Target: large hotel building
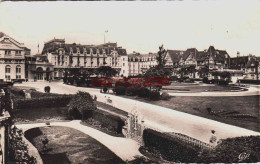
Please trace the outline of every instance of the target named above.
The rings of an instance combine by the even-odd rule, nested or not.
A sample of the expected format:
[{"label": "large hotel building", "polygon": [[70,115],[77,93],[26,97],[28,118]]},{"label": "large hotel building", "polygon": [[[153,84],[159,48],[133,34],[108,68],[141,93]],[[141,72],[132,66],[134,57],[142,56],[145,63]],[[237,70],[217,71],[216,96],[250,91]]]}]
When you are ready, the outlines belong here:
[{"label": "large hotel building", "polygon": [[54,78],[62,78],[64,74],[64,68],[81,68],[86,69],[97,68],[101,66],[110,66],[118,71],[119,76],[128,76],[128,61],[127,54],[126,50],[122,48],[117,46],[117,43],[108,43],[100,45],[92,45],[70,44],[65,43],[65,39],[54,39],[45,43],[42,52],[42,54],[47,56],[49,62],[54,65]]}]

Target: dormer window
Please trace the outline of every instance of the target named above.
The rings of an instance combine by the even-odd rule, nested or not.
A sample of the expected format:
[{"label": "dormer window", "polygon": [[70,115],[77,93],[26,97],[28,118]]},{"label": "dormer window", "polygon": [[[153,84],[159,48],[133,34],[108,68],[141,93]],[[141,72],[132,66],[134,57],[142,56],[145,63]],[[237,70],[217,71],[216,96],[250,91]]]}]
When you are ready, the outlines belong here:
[{"label": "dormer window", "polygon": [[74,53],[73,52],[73,50],[71,46],[70,48],[70,54]]},{"label": "dormer window", "polygon": [[9,50],[5,50],[5,55],[11,55],[11,51]]},{"label": "dormer window", "polygon": [[77,46],[77,52],[79,55],[80,51],[79,48]]}]

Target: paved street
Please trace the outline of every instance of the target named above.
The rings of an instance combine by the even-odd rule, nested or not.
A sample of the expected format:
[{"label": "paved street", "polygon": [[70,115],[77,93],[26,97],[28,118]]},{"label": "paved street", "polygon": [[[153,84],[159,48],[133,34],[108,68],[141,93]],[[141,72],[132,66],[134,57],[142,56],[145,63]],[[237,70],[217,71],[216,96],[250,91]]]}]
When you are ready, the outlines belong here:
[{"label": "paved street", "polygon": [[[105,94],[99,93],[99,89],[95,89],[78,87],[62,84],[62,82],[55,82],[49,83],[45,82],[35,83],[31,83],[15,84],[17,86],[28,86],[37,88],[39,91],[43,91],[43,88],[47,85],[51,86],[51,93],[57,93],[64,94],[75,93],[78,91],[85,91],[97,96],[97,101],[105,102],[107,97],[108,97],[112,100],[112,104],[110,104],[127,112],[131,112],[135,108],[142,117],[143,115],[145,122],[145,126],[152,127],[161,131],[168,132],[172,132],[181,133],[189,136],[204,142],[208,143],[211,134],[210,131],[215,129],[216,134],[219,139],[223,139],[231,137],[243,136],[254,135],[260,135],[260,133],[234,126],[226,124],[216,121],[196,116],[189,114],[176,111],[171,109],[158,106],[134,100],[124,98],[112,95]],[[241,96],[246,93],[250,93],[252,91],[250,90],[240,94]],[[229,94],[229,92],[225,92],[225,96]],[[210,94],[208,91],[208,97]],[[230,94],[233,95],[232,91]]]},{"label": "paved street", "polygon": [[[129,161],[133,160],[137,156],[144,156],[139,152],[139,148],[140,146],[134,140],[120,137],[114,137],[102,132],[87,126],[80,124],[80,120],[73,120],[75,121],[65,122],[53,122],[52,121],[51,126],[63,126],[76,129],[86,134],[95,139],[101,143],[113,152],[124,161]],[[46,124],[42,123],[34,123],[32,124],[21,124],[15,125],[19,128],[21,128],[24,132],[32,128],[48,126]]]}]

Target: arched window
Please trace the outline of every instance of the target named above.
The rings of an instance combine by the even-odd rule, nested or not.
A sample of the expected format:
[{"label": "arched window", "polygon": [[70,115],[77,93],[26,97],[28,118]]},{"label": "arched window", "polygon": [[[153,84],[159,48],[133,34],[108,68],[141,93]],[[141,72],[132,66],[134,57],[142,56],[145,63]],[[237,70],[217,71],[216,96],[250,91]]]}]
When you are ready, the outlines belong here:
[{"label": "arched window", "polygon": [[38,72],[43,72],[43,68],[39,67],[35,70]]},{"label": "arched window", "polygon": [[16,73],[21,73],[21,67],[22,66],[18,65],[16,67]]},{"label": "arched window", "polygon": [[5,68],[5,73],[11,73],[11,68],[8,64]]}]

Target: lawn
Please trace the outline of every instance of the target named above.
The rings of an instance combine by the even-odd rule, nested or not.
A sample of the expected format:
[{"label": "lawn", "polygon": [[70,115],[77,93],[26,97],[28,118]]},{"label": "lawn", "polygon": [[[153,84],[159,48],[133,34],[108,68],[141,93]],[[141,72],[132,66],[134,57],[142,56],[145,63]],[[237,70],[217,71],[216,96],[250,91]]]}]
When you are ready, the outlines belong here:
[{"label": "lawn", "polygon": [[[25,137],[38,149],[41,156],[44,164],[68,164],[72,163],[97,164],[111,164],[124,163],[123,161],[107,148],[103,145],[94,139],[87,135],[77,130],[65,127],[43,127],[31,129],[25,132]],[[45,136],[49,141],[48,145],[46,150],[41,149],[43,148],[42,140]]]},{"label": "lawn", "polygon": [[244,91],[247,89],[243,89],[238,86],[234,86],[230,85],[224,86],[212,84],[204,84],[198,83],[200,84],[194,83],[184,83],[172,82],[171,85],[163,87],[163,90],[167,90],[167,92],[178,92],[182,91],[189,92],[207,92],[212,91],[217,92],[238,91]]},{"label": "lawn", "polygon": [[[211,119],[226,123],[253,130],[260,131],[260,126],[259,122],[260,116],[259,109],[259,104],[260,96],[226,97],[196,97],[190,96],[181,97],[173,97],[167,101],[161,100],[157,101],[153,101],[141,100],[155,105],[166,107],[179,111]],[[208,112],[207,108],[211,108],[211,112]]]},{"label": "lawn", "polygon": [[[160,106],[187,113],[218,121],[225,123],[260,132],[260,105],[259,100],[260,102],[260,96],[236,96],[234,97],[230,96],[218,97],[182,96],[177,96],[175,97],[171,96],[170,100],[163,100],[153,101],[135,96],[119,95],[122,97],[144,102]],[[211,110],[211,112],[208,111]]]}]

